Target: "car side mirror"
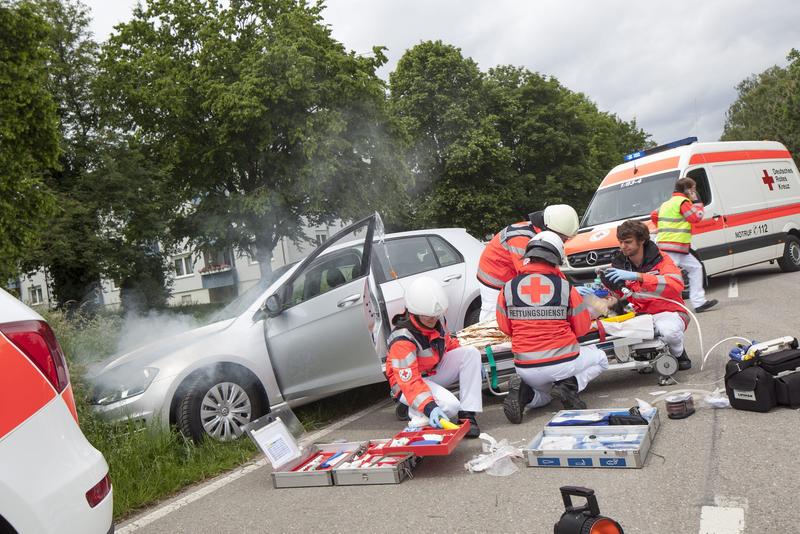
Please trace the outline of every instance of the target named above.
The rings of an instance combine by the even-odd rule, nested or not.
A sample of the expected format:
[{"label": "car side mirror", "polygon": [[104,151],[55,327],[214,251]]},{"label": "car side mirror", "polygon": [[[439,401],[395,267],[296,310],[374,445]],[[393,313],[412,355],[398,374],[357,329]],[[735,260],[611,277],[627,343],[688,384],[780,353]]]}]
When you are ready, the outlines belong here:
[{"label": "car side mirror", "polygon": [[274,317],[278,316],[282,312],[283,306],[282,300],[277,292],[269,296],[266,301],[264,305],[264,309],[266,313],[269,317]]}]

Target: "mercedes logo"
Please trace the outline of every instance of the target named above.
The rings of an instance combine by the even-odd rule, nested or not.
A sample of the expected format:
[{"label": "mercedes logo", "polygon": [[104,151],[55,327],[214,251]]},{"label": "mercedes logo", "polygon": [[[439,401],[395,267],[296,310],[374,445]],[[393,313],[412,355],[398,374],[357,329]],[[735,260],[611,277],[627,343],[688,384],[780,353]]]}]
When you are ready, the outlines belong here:
[{"label": "mercedes logo", "polygon": [[598,255],[596,251],[591,251],[587,254],[586,261],[588,265],[593,265],[597,263],[598,259]]}]

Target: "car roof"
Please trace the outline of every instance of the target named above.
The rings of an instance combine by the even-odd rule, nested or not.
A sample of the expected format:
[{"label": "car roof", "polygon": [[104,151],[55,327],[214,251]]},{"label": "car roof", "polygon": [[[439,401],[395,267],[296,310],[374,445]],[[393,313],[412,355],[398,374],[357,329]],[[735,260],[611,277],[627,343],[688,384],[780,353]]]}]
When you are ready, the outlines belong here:
[{"label": "car roof", "polygon": [[22,302],[4,290],[0,288],[0,323],[4,323],[27,320],[44,320],[41,316]]}]

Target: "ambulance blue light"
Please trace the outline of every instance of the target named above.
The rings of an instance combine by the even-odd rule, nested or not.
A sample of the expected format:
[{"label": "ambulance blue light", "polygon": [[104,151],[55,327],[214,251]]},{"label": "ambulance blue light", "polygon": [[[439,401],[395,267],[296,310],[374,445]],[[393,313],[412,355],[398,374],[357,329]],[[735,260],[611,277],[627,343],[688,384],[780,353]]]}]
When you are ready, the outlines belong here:
[{"label": "ambulance blue light", "polygon": [[698,141],[698,137],[689,137],[651,148],[635,152],[624,156],[624,161],[628,162],[645,156],[682,146],[688,145]]}]

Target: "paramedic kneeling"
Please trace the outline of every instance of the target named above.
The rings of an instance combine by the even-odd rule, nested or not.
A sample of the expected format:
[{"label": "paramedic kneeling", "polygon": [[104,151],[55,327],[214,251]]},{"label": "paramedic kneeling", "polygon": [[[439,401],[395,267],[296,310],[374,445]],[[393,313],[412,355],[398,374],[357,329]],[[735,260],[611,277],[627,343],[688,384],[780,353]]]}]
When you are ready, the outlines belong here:
[{"label": "paramedic kneeling", "polygon": [[668,344],[671,354],[678,360],[679,370],[691,369],[691,361],[684,350],[684,332],[689,322],[689,316],[681,306],[684,285],[681,273],[670,257],[660,251],[656,244],[651,241],[648,227],[640,221],[629,220],[622,223],[617,229],[617,238],[620,244],[620,251],[612,260],[611,267],[602,274],[601,279],[617,297],[625,296],[621,291],[624,286],[633,293],[628,299],[638,313],[652,314],[655,328],[658,335]]},{"label": "paramedic kneeling", "polygon": [[477,277],[480,284],[481,304],[480,321],[485,321],[494,317],[498,294],[503,285],[518,274],[518,270],[522,263],[525,248],[531,238],[543,230],[555,232],[564,241],[575,235],[579,226],[579,220],[576,211],[569,205],[551,205],[540,211],[529,214],[529,221],[512,224],[497,233],[486,246],[480,257],[477,273]]},{"label": "paramedic kneeling", "polygon": [[511,423],[520,424],[526,406],[533,408],[547,405],[553,397],[559,398],[565,409],[582,409],[587,407],[578,394],[609,365],[605,352],[595,346],[580,346],[577,338],[589,332],[591,321],[589,312],[580,295],[569,283],[560,269],[564,255],[563,241],[554,233],[545,231],[532,238],[526,248],[520,274],[505,284],[498,299],[496,315],[499,328],[511,337],[516,374],[509,382],[509,391],[504,402],[504,413]]},{"label": "paramedic kneeling", "polygon": [[[428,277],[420,277],[411,284],[406,293],[406,312],[393,319],[394,330],[390,336],[386,364],[386,371],[393,397],[409,407],[409,414],[412,420],[427,416],[432,426],[441,428],[441,420],[469,419],[471,426],[466,437],[479,437],[480,431],[474,413],[482,411],[482,400],[481,355],[475,347],[461,347],[457,339],[451,337],[447,331],[444,316],[448,306],[447,296],[437,281]],[[459,385],[459,399],[446,388],[457,381]]]}]

